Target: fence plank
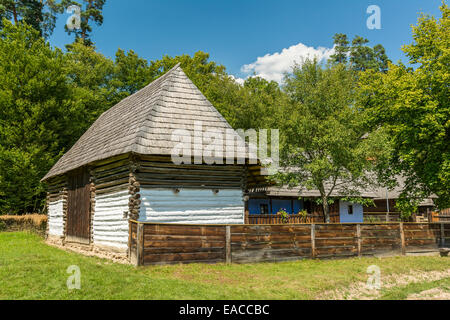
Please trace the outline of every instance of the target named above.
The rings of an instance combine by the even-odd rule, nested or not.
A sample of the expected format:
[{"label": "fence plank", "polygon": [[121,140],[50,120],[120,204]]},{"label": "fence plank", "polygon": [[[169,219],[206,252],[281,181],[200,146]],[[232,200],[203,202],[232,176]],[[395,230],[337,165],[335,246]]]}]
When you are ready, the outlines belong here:
[{"label": "fence plank", "polygon": [[232,263],[231,246],[231,228],[230,226],[226,226],[226,262],[227,264],[231,264]]},{"label": "fence plank", "polygon": [[401,247],[401,251],[402,255],[406,255],[405,241],[404,232],[404,225],[402,221],[400,224],[400,231]]},{"label": "fence plank", "polygon": [[445,247],[446,243],[445,231],[445,227],[444,223],[441,223],[440,227],[441,233],[441,246],[444,247]]},{"label": "fence plank", "polygon": [[362,255],[362,247],[361,230],[361,226],[359,223],[357,226],[357,235],[358,251],[358,256],[361,257]]},{"label": "fence plank", "polygon": [[137,265],[140,266],[144,265],[144,225],[142,224],[138,224],[137,227]]}]

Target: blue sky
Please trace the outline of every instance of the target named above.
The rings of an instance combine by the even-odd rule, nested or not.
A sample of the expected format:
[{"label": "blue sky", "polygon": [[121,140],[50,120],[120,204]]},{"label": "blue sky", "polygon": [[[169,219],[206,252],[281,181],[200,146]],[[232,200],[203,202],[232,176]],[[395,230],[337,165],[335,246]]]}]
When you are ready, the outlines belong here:
[{"label": "blue sky", "polygon": [[[132,49],[141,56],[149,60],[159,59],[164,55],[192,54],[200,50],[210,53],[211,59],[226,66],[229,73],[240,78],[244,78],[253,73],[275,80],[279,77],[280,70],[307,53],[314,54],[319,46],[325,48],[317,51],[325,57],[333,45],[332,36],[336,33],[345,33],[352,37],[357,34],[370,40],[372,45],[380,43],[384,45],[390,58],[395,62],[399,60],[407,61],[399,47],[412,41],[410,25],[416,23],[419,11],[439,17],[440,0],[250,0],[107,0],[104,9],[104,25],[94,29],[93,39],[99,51],[112,58],[119,47],[125,50]],[[64,25],[70,14],[64,14],[58,20],[56,29],[50,40],[53,46],[63,47],[74,39],[64,33]],[[366,12],[368,5],[378,5],[381,10],[381,30],[369,30],[365,24],[369,16]]]}]

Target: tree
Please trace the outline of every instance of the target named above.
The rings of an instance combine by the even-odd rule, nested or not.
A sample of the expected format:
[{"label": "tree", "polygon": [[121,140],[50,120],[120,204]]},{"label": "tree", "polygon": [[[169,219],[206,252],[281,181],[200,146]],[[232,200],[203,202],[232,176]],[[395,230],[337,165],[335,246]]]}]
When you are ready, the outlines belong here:
[{"label": "tree", "polygon": [[128,95],[133,94],[147,85],[154,79],[155,73],[150,67],[147,60],[139,57],[134,51],[130,50],[127,55],[122,49],[119,49],[116,54],[114,74],[112,81],[113,86],[117,88],[118,91]]},{"label": "tree", "polygon": [[78,139],[101,114],[116,104],[128,95],[121,92],[119,88],[115,87],[111,80],[114,78],[114,62],[100,53],[96,52],[95,48],[89,46],[85,46],[82,39],[78,39],[75,43],[70,46],[66,55],[66,64],[64,69],[64,73],[67,78],[67,82],[71,89],[71,97],[76,105],[76,113],[72,116],[74,119],[73,138],[72,143],[66,146],[70,148]]},{"label": "tree", "polygon": [[419,17],[418,25],[413,27],[413,43],[402,48],[407,55],[411,64],[416,65],[417,69],[409,68],[401,64],[397,65],[390,64],[387,74],[382,74],[369,70],[361,75],[361,87],[359,105],[370,113],[370,120],[373,127],[383,126],[391,135],[394,146],[391,163],[391,168],[407,177],[405,189],[400,204],[408,213],[413,212],[420,200],[434,193],[439,197],[437,204],[442,208],[450,207],[450,93],[449,89],[450,77],[449,69],[450,53],[450,10],[444,2],[441,7],[442,16],[439,20],[423,14]]},{"label": "tree", "polygon": [[360,188],[369,186],[376,182],[373,175],[369,174],[374,168],[377,161],[382,161],[383,157],[382,151],[383,137],[382,131],[376,132],[365,139],[366,129],[364,124],[365,116],[361,111],[354,107],[356,83],[355,74],[344,65],[340,64],[324,68],[316,61],[307,60],[304,64],[295,66],[292,73],[286,76],[285,83],[285,89],[291,101],[284,113],[287,117],[280,122],[281,140],[281,160],[284,170],[276,176],[276,180],[281,184],[319,190],[326,222],[330,223],[329,204],[333,202],[333,192],[339,190],[339,193],[355,202],[364,202],[360,194]]},{"label": "tree", "polygon": [[0,0],[0,28],[2,28],[1,19],[5,18],[12,21],[16,24],[20,22],[24,22],[28,24],[38,31],[43,38],[48,38],[54,31],[56,20],[56,14],[61,11],[61,5],[54,0]]},{"label": "tree", "polygon": [[123,95],[111,82],[114,72],[114,62],[98,53],[91,47],[87,47],[80,41],[73,44],[67,53],[54,49],[29,25],[20,23],[16,26],[4,19],[4,28],[0,32],[0,165],[0,212],[21,213],[35,212],[43,207],[45,196],[45,186],[39,181],[63,154],[68,151],[99,115],[121,100]]},{"label": "tree", "polygon": [[341,63],[345,64],[347,63],[348,55],[350,51],[349,42],[346,34],[335,34],[333,38],[334,40],[334,46],[335,52],[334,54],[330,56],[330,62],[333,63]]},{"label": "tree", "polygon": [[103,16],[102,11],[106,0],[81,0],[81,4],[79,1],[68,0],[64,0],[60,3],[62,4],[62,8],[66,8],[70,5],[75,5],[79,7],[81,11],[80,14],[81,21],[80,22],[80,28],[71,30],[67,25],[65,26],[66,32],[70,35],[75,33],[75,40],[81,39],[85,46],[90,46],[94,45],[91,39],[91,34],[93,30],[91,24],[94,23],[100,27],[103,23]]},{"label": "tree", "polygon": [[329,63],[336,64],[340,63],[345,64],[349,63],[352,69],[356,71],[364,71],[370,69],[372,69],[383,72],[387,71],[388,64],[389,60],[384,47],[380,44],[376,45],[373,47],[368,46],[369,40],[356,35],[352,41],[351,47],[346,34],[335,34],[334,38],[334,47],[335,53],[330,56]]},{"label": "tree", "polygon": [[0,211],[14,213],[32,212],[42,207],[42,201],[45,197],[45,189],[39,181],[55,162],[65,149],[73,140],[72,131],[74,123],[72,117],[75,106],[71,100],[71,93],[64,70],[66,62],[63,52],[58,49],[54,50],[40,37],[39,32],[25,24],[14,25],[7,20],[3,20],[4,27],[0,32],[0,168]]}]

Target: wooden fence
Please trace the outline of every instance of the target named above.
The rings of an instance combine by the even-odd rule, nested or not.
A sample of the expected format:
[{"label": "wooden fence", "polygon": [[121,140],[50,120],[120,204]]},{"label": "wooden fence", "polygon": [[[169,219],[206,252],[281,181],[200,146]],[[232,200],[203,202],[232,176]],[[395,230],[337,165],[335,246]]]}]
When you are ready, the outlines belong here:
[{"label": "wooden fence", "polygon": [[287,261],[314,258],[322,259],[380,255],[381,254],[401,254],[437,251],[439,247],[450,243],[450,223],[406,223],[362,224],[303,224],[281,225],[196,225],[153,224],[130,221],[130,260],[137,265],[188,263],[247,263]]},{"label": "wooden fence", "polygon": [[432,215],[432,222],[450,222],[450,209],[444,209],[446,210],[442,210],[439,212],[433,212]]},{"label": "wooden fence", "polygon": [[381,212],[364,212],[364,221],[369,223],[374,222],[401,222],[400,213],[395,212],[391,213]]},{"label": "wooden fence", "polygon": [[[261,214],[256,215],[246,215],[246,224],[255,225],[278,224],[302,224],[321,223],[325,223],[323,215],[315,214],[317,215],[309,215],[305,216],[297,215],[288,215],[285,219],[281,215],[267,214],[265,215]],[[340,218],[339,214],[330,214],[330,219],[332,223],[340,223]]]}]

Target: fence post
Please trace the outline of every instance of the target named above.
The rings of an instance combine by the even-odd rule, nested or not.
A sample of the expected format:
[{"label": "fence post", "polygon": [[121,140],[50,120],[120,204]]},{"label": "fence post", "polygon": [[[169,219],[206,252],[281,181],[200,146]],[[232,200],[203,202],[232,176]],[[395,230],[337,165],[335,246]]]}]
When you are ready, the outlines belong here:
[{"label": "fence post", "polygon": [[144,224],[140,223],[138,223],[137,228],[136,251],[137,249],[136,258],[136,266],[140,266],[144,265]]},{"label": "fence post", "polygon": [[224,227],[226,228],[226,264],[230,264],[232,263],[231,246],[231,227],[229,226]]},{"label": "fence post", "polygon": [[358,253],[358,257],[361,257],[362,255],[362,247],[361,230],[361,225],[359,224],[357,224],[357,239]]},{"label": "fence post", "polygon": [[401,253],[402,255],[406,255],[405,241],[404,232],[404,228],[403,222],[400,222],[400,226],[399,224],[400,230],[401,247]]},{"label": "fence post", "polygon": [[445,245],[445,227],[444,223],[442,223],[440,224],[441,238],[441,246],[444,247],[445,247],[446,243]]},{"label": "fence post", "polygon": [[316,256],[316,252],[315,237],[315,236],[315,223],[311,224],[311,253],[313,260]]},{"label": "fence post", "polygon": [[131,246],[132,248],[132,223],[130,219],[128,222],[128,250],[127,254],[129,261],[131,261],[131,257],[132,251]]}]

